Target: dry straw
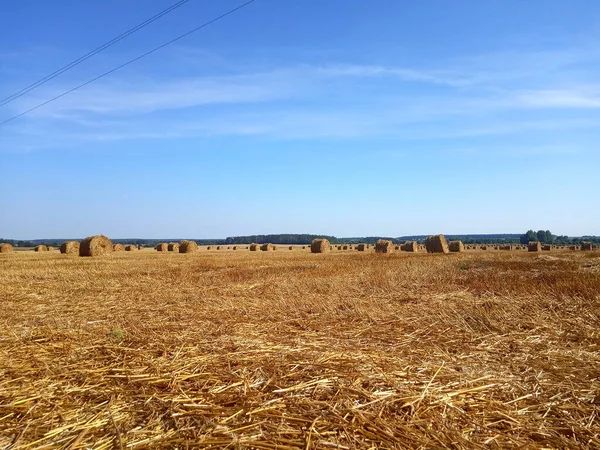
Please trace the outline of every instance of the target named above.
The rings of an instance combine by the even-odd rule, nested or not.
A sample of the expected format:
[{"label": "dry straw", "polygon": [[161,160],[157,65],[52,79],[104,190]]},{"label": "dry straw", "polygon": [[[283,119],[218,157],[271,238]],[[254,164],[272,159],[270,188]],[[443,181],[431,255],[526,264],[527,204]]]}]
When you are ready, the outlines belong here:
[{"label": "dry straw", "polygon": [[168,249],[168,251],[174,252],[178,252],[179,250],[179,243],[177,242],[170,242],[167,247]]},{"label": "dry straw", "polygon": [[311,253],[323,253],[327,252],[331,250],[331,247],[330,242],[326,239],[314,239],[311,244]]},{"label": "dry straw", "polygon": [[37,245],[34,249],[35,252],[43,252],[48,251],[48,247],[44,245],[40,244],[41,245]]},{"label": "dry straw", "polygon": [[375,248],[375,252],[378,253],[390,253],[394,250],[394,246],[392,241],[390,240],[385,240],[381,239],[376,242]]},{"label": "dry straw", "polygon": [[581,245],[581,250],[584,251],[589,251],[593,250],[593,246],[591,242],[582,242]]},{"label": "dry straw", "polygon": [[430,236],[425,240],[425,246],[428,253],[445,253],[443,254],[449,253],[449,249],[448,244],[443,234],[436,235]]},{"label": "dry straw", "polygon": [[6,253],[13,252],[13,247],[11,244],[7,243],[4,243],[0,244],[0,253]]},{"label": "dry straw", "polygon": [[78,241],[68,241],[63,243],[60,247],[60,252],[63,254],[74,254],[78,255],[79,254],[79,250],[80,244]]},{"label": "dry straw", "polygon": [[417,241],[408,241],[406,242],[400,246],[401,251],[410,252],[418,252],[418,246]]},{"label": "dry straw", "polygon": [[199,248],[196,242],[194,241],[186,240],[182,240],[179,245],[179,253],[191,253],[197,251]]},{"label": "dry straw", "polygon": [[537,252],[541,251],[542,247],[540,242],[533,242],[533,241],[528,243],[528,251],[531,252]]},{"label": "dry straw", "polygon": [[137,246],[132,244],[130,244],[125,246],[125,251],[134,251],[138,250]]},{"label": "dry straw", "polygon": [[464,252],[465,248],[463,242],[459,240],[453,240],[448,243],[448,248],[450,252]]},{"label": "dry straw", "polygon": [[79,251],[79,256],[89,257],[93,257],[98,256],[109,253],[113,252],[113,246],[111,240],[107,237],[103,235],[97,235],[85,238],[80,244]]},{"label": "dry straw", "polygon": [[116,252],[125,251],[125,246],[122,244],[118,243],[113,245],[113,251]]},{"label": "dry straw", "polygon": [[262,244],[260,248],[261,251],[274,251],[274,247],[273,244],[269,243],[264,243],[266,244]]},{"label": "dry straw", "polygon": [[366,244],[362,243],[360,244],[358,244],[356,248],[358,252],[359,251],[363,252],[365,251],[367,247]]},{"label": "dry straw", "polygon": [[164,243],[160,243],[156,246],[156,250],[160,252],[165,252],[169,251],[169,248],[170,244]]},{"label": "dry straw", "polygon": [[249,246],[249,250],[252,251],[259,251],[260,249],[260,245],[256,243],[253,243]]},{"label": "dry straw", "polygon": [[552,250],[552,246],[550,245],[543,245],[542,248],[543,251],[550,251]]}]

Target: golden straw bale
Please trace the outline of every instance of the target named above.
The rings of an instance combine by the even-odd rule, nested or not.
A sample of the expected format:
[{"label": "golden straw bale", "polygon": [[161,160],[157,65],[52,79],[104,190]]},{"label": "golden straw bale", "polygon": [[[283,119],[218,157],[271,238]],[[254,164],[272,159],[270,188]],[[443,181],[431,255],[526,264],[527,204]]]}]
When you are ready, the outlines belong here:
[{"label": "golden straw bale", "polygon": [[332,249],[331,248],[330,242],[326,239],[313,239],[313,240],[311,244],[311,253],[323,253],[328,252]]},{"label": "golden straw bale", "polygon": [[138,250],[137,246],[133,244],[130,244],[125,246],[125,251],[134,251]]},{"label": "golden straw bale", "polygon": [[542,246],[540,242],[534,241],[528,243],[528,251],[531,252],[538,252],[542,250]]},{"label": "golden straw bale", "polygon": [[260,250],[263,251],[273,251],[274,249],[274,248],[273,244],[269,243],[265,243],[261,245]]},{"label": "golden straw bale", "polygon": [[260,244],[254,243],[252,243],[249,248],[250,251],[259,251],[260,249]]},{"label": "golden straw bale", "polygon": [[34,247],[34,251],[37,252],[43,252],[48,251],[48,247],[44,245],[41,244]]},{"label": "golden straw bale", "polygon": [[13,247],[11,244],[7,243],[4,243],[0,244],[0,253],[6,253],[13,252]]},{"label": "golden straw bale", "polygon": [[378,253],[392,253],[394,249],[393,241],[380,239],[376,243],[375,248],[375,252]]},{"label": "golden straw bale", "polygon": [[401,251],[410,252],[417,252],[418,250],[418,246],[417,241],[407,241],[399,247]]},{"label": "golden straw bale", "polygon": [[125,246],[122,244],[118,243],[113,245],[113,251],[116,252],[125,251]]},{"label": "golden straw bale", "polygon": [[78,255],[79,254],[79,250],[80,244],[78,241],[65,241],[60,247],[60,252],[63,254],[74,254]]},{"label": "golden straw bale", "polygon": [[107,237],[103,235],[97,235],[88,237],[81,241],[79,249],[79,256],[92,257],[103,255],[108,253],[112,253],[113,247],[111,240]]},{"label": "golden straw bale", "polygon": [[192,253],[198,251],[199,247],[195,241],[187,240],[182,240],[179,245],[179,253]]},{"label": "golden straw bale", "polygon": [[458,240],[453,240],[455,241],[450,241],[448,244],[449,251],[452,252],[464,252],[464,245],[462,241]]},{"label": "golden straw bale", "polygon": [[156,247],[156,250],[160,252],[166,252],[170,250],[173,251],[172,248],[168,248],[172,246],[172,244],[163,243],[159,243]]},{"label": "golden straw bale", "polygon": [[362,243],[356,246],[357,251],[365,252],[363,251],[365,251],[367,247],[366,244]]},{"label": "golden straw bale", "polygon": [[582,251],[589,251],[593,250],[593,244],[590,242],[582,242],[580,247]]},{"label": "golden straw bale", "polygon": [[443,234],[436,235],[430,236],[425,240],[425,246],[428,253],[445,253],[443,254],[449,253],[449,249],[448,244]]}]

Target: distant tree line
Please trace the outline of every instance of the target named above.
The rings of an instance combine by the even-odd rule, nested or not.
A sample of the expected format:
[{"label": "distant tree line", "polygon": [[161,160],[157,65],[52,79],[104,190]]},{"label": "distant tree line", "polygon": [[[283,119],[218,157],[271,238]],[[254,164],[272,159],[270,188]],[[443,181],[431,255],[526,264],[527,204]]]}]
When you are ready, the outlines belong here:
[{"label": "distant tree line", "polygon": [[520,236],[520,244],[526,244],[529,242],[538,242],[546,244],[563,245],[579,245],[582,241],[592,242],[597,244],[600,243],[600,236],[593,236],[571,237],[564,235],[557,236],[553,234],[548,230],[539,230],[536,232],[533,230],[528,230],[527,232]]},{"label": "distant tree line", "polygon": [[[228,237],[224,239],[192,239],[199,245],[237,245],[255,243],[263,244],[264,243],[296,245],[305,245],[310,244],[314,238],[326,238],[333,244],[351,244],[362,243],[373,244],[380,239],[390,240],[397,244],[412,241],[423,243],[427,235],[416,235],[393,237],[376,236],[339,238],[334,236],[307,234],[270,234],[266,235],[255,235]],[[465,244],[514,244],[518,243],[525,244],[532,241],[538,241],[545,244],[566,245],[579,245],[582,241],[586,241],[600,244],[600,236],[585,236],[579,237],[557,236],[553,234],[548,230],[540,230],[536,232],[530,229],[522,235],[516,234],[482,234],[446,235],[447,240],[460,240]],[[58,247],[65,241],[78,239],[52,239],[20,240],[0,239],[0,243],[9,243],[16,247],[33,247],[40,244]],[[162,239],[150,239],[132,238],[130,239],[112,239],[113,243],[133,244],[148,247],[153,247],[162,242],[179,242],[182,238]]]}]

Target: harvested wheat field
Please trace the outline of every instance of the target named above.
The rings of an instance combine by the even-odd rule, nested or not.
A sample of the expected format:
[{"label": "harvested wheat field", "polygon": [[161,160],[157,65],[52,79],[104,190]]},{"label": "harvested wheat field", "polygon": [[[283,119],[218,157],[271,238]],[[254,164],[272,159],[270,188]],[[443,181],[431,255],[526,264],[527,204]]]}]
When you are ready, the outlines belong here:
[{"label": "harvested wheat field", "polygon": [[0,301],[3,309],[0,348],[0,447],[13,449],[60,448],[80,449],[205,448],[305,449],[406,448],[600,448],[600,252],[554,251],[552,256],[525,252],[482,252],[439,254],[397,252],[387,256],[361,252],[312,253],[306,252],[224,252],[164,253],[148,250],[105,254],[98,258],[74,258],[55,252],[18,252],[0,255]]}]

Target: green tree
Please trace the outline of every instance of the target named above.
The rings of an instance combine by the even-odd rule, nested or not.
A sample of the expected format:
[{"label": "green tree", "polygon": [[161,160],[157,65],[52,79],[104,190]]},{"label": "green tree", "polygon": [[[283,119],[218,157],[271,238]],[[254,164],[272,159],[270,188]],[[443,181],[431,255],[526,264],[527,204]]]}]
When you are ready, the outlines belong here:
[{"label": "green tree", "polygon": [[545,243],[546,241],[546,232],[543,230],[538,230],[536,235],[537,239],[536,240],[542,243]]},{"label": "green tree", "polygon": [[536,233],[532,230],[528,230],[525,234],[521,235],[520,239],[520,243],[523,244],[528,244],[529,242],[536,241],[537,239]]}]

